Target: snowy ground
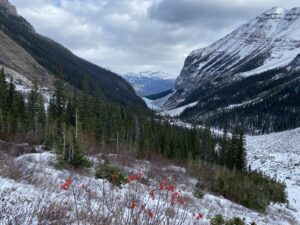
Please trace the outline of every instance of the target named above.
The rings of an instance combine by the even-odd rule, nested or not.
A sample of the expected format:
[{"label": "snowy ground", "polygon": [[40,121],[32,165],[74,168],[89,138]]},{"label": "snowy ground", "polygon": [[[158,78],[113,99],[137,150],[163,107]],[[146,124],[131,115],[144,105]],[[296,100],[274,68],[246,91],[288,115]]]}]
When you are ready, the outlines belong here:
[{"label": "snowy ground", "polygon": [[[84,184],[87,185],[95,197],[93,204],[94,209],[101,209],[97,212],[107,212],[101,203],[100,197],[104,195],[102,190],[110,191],[113,196],[113,204],[117,206],[123,206],[124,210],[122,216],[126,217],[130,208],[128,201],[123,201],[128,192],[147,196],[152,186],[159,182],[162,177],[167,177],[181,192],[186,200],[188,207],[182,208],[178,211],[178,218],[186,217],[184,224],[209,224],[209,219],[217,214],[221,214],[228,219],[237,216],[244,218],[249,223],[254,220],[260,225],[273,225],[296,224],[295,219],[294,212],[283,205],[274,205],[270,206],[266,214],[261,214],[234,203],[221,197],[206,194],[202,199],[195,198],[192,193],[196,180],[187,176],[185,169],[170,165],[161,166],[152,164],[147,161],[135,160],[130,166],[122,167],[129,174],[139,172],[144,173],[144,177],[151,185],[140,184],[138,193],[128,183],[121,188],[111,187],[106,181],[94,179],[94,167],[80,174],[75,171],[60,170],[55,168],[56,160],[55,155],[49,152],[41,152],[43,153],[26,154],[14,159],[18,169],[18,176],[12,176],[6,177],[2,167],[0,173],[0,194],[2,201],[0,204],[0,224],[17,224],[17,220],[22,222],[22,224],[47,224],[47,216],[52,216],[52,213],[59,214],[60,210],[69,222],[76,225],[74,202],[71,192],[61,190],[61,185],[68,177],[72,177],[77,186]],[[85,205],[86,199],[82,193],[76,193],[80,212],[86,210]],[[200,213],[204,215],[204,218],[200,220],[195,220],[194,213]],[[151,203],[152,207],[159,203],[157,199]],[[80,224],[94,224],[85,220]],[[48,211],[55,206],[58,211]],[[90,158],[95,162],[97,162],[97,158]],[[13,172],[13,167],[8,169]]]},{"label": "snowy ground", "polygon": [[246,141],[247,146],[248,162],[252,169],[257,169],[272,177],[276,178],[286,183],[289,202],[292,209],[295,210],[295,217],[300,219],[300,127],[298,129],[258,136],[247,136]]},{"label": "snowy ground", "polygon": [[[11,72],[14,71],[7,68],[6,71],[12,71],[9,73],[12,74],[13,74],[13,82],[15,86],[16,91],[20,92],[21,93],[25,96],[27,96],[30,92],[32,90],[32,86],[33,86],[32,82],[30,81],[24,76],[18,73],[14,72]],[[50,101],[50,97],[52,94],[52,92],[48,87],[44,86],[39,86],[39,93],[43,96],[44,100],[45,111],[46,110],[47,110]],[[10,78],[8,75],[6,78],[6,82],[8,83],[10,82]]]},{"label": "snowy ground", "polygon": [[[289,208],[293,211],[294,217],[298,219],[296,224],[300,224],[300,128],[282,132],[256,136],[246,136],[247,160],[252,169],[256,169],[262,171],[267,175],[286,183],[289,203]],[[165,112],[160,112],[160,114],[165,115],[175,116],[175,114],[179,114],[188,106],[184,106]],[[192,125],[180,121],[176,121],[172,124],[189,128]],[[212,132],[213,132],[219,135],[223,132],[212,128]],[[229,106],[233,108],[237,106]]]},{"label": "snowy ground", "polygon": [[[186,214],[187,218],[184,224],[209,224],[208,220],[217,214],[221,214],[228,219],[237,216],[245,218],[247,222],[255,221],[260,225],[283,225],[288,224],[293,225],[300,224],[300,212],[296,210],[300,209],[300,127],[299,129],[259,136],[246,136],[248,158],[248,162],[253,169],[261,170],[266,174],[286,182],[289,202],[289,207],[282,205],[271,205],[266,214],[261,214],[234,203],[221,197],[207,194],[201,199],[195,198],[192,193],[196,180],[187,176],[184,169],[173,166],[158,167],[146,161],[137,161],[130,167],[124,168],[129,174],[133,172],[143,172],[150,183],[157,183],[162,176],[169,177],[189,200],[190,207],[180,211],[181,215]],[[69,177],[73,178],[77,184],[88,184],[90,189],[98,196],[104,195],[101,191],[102,186],[106,190],[114,190],[114,199],[123,204],[125,193],[132,191],[132,186],[126,185],[119,189],[112,188],[106,181],[94,179],[94,167],[82,174],[65,170],[55,169],[56,159],[54,154],[46,152],[32,154],[26,154],[14,159],[18,168],[9,168],[11,172],[16,169],[15,176],[9,176],[3,172],[8,165],[0,159],[0,225],[15,224],[50,224],[45,215],[51,216],[55,215],[67,217],[69,224],[76,224],[72,194],[63,192],[60,188],[63,181]],[[17,84],[16,88],[22,92],[29,92],[28,84]],[[204,219],[195,221],[193,213],[200,213],[204,215]],[[139,193],[148,193],[150,186],[142,185]],[[154,102],[146,102],[150,105],[154,104],[159,108],[165,99]],[[173,116],[188,106],[185,106],[172,111],[169,115]],[[81,206],[84,206],[85,197],[77,196]],[[125,205],[126,210],[122,211],[124,217],[127,217],[129,205]],[[100,204],[95,197],[94,207],[99,210]],[[191,125],[176,121],[177,125],[189,127]],[[156,177],[149,177],[154,169]],[[46,90],[44,94],[45,98],[50,98]],[[85,221],[80,224],[93,224]],[[56,211],[48,211],[54,207]],[[222,132],[213,130],[219,134]]]}]

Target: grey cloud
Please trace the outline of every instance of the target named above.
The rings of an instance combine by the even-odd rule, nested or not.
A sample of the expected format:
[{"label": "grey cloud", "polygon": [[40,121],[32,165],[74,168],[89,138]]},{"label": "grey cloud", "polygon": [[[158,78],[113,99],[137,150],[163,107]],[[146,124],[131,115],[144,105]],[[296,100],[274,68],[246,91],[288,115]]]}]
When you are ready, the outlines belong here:
[{"label": "grey cloud", "polygon": [[247,19],[257,14],[257,13],[261,8],[255,5],[244,5],[234,4],[233,1],[229,2],[230,1],[202,0],[158,0],[150,7],[148,12],[150,17],[157,20],[168,23],[173,23],[182,25],[193,24],[201,24],[210,26],[215,25],[211,28],[218,28],[236,20]]},{"label": "grey cloud", "polygon": [[195,48],[203,47],[217,40],[248,20],[275,5],[286,7],[296,6],[298,0],[288,0],[282,5],[282,0],[221,0],[91,0],[9,0],[17,6],[19,12],[35,27],[37,31],[61,43],[78,55],[106,68],[110,68],[115,71],[121,73],[133,71],[137,72],[141,70],[160,70],[172,73],[179,74],[186,55]]}]

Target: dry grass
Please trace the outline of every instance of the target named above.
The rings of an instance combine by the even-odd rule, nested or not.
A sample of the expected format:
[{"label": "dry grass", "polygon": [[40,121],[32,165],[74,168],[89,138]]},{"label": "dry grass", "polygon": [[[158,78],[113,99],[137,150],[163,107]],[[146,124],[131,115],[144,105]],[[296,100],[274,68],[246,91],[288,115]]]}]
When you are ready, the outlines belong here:
[{"label": "dry grass", "polygon": [[2,167],[0,169],[0,176],[15,180],[19,180],[21,179],[23,175],[21,167],[12,159],[10,159],[10,160],[2,162]]}]

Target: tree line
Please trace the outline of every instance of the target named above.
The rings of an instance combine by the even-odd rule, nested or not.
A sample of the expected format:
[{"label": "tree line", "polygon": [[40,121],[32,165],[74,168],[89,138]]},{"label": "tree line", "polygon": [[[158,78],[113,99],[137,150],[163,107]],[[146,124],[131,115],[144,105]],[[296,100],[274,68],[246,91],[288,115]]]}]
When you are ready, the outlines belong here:
[{"label": "tree line", "polygon": [[241,129],[237,128],[230,138],[227,132],[225,127],[223,137],[218,137],[212,133],[210,128],[200,129],[195,126],[190,129],[173,125],[166,119],[145,111],[135,109],[108,101],[102,94],[100,88],[96,88],[96,95],[91,95],[87,77],[82,82],[82,91],[70,91],[63,80],[64,75],[62,71],[54,83],[54,89],[49,102],[46,106],[42,95],[39,90],[38,83],[34,82],[33,86],[27,97],[16,91],[12,78],[7,82],[2,68],[0,76],[0,136],[4,138],[18,132],[29,133],[37,137],[39,141],[50,148],[55,149],[61,161],[76,166],[88,164],[85,155],[92,147],[107,148],[114,146],[114,150],[117,151],[125,146],[131,149],[136,149],[141,157],[149,157],[153,154],[158,154],[170,159],[174,159],[180,162],[197,159],[225,166],[231,169],[246,170],[246,163],[244,143],[244,135]]}]

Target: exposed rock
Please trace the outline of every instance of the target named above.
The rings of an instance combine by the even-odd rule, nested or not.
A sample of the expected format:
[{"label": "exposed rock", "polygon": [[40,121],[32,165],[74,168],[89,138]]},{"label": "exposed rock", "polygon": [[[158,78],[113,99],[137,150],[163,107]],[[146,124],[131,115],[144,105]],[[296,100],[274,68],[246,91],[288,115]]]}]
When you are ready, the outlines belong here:
[{"label": "exposed rock", "polygon": [[7,0],[0,0],[0,5],[1,9],[2,9],[8,13],[16,16],[18,15],[16,7],[10,4],[11,3]]},{"label": "exposed rock", "polygon": [[171,108],[177,105],[181,101],[188,97],[192,92],[199,88],[207,89],[207,87],[217,87],[221,85],[230,83],[237,79],[259,74],[277,68],[288,67],[300,52],[300,8],[294,8],[290,10],[286,10],[281,8],[272,8],[234,31],[218,41],[207,47],[195,50],[186,58],[185,63],[180,75],[177,80],[176,85],[177,92],[174,95],[167,103],[165,108]]},{"label": "exposed rock", "polygon": [[[5,73],[12,75],[16,79],[22,79],[22,82],[28,85],[35,79],[40,83],[46,86],[51,83],[52,78],[44,68],[37,63],[35,59],[33,59],[31,55],[21,47],[18,45],[5,34],[0,30],[0,66],[5,68]],[[22,73],[22,76],[17,75]]]}]

